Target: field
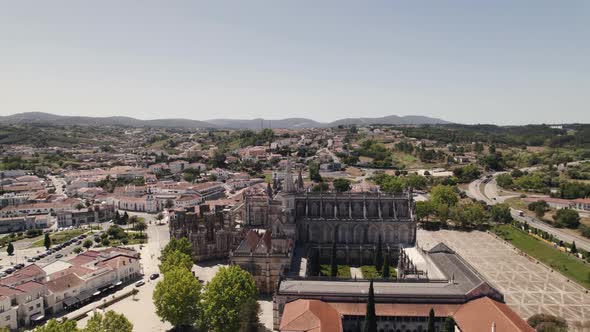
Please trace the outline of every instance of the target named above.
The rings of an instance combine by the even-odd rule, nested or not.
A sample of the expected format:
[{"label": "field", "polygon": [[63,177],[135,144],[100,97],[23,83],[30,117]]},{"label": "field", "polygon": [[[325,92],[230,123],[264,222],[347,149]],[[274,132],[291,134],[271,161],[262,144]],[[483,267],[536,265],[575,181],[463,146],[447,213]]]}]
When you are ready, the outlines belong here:
[{"label": "field", "polygon": [[513,245],[524,252],[563,274],[567,277],[590,289],[590,266],[584,263],[580,260],[566,253],[562,252],[543,242],[531,236],[525,232],[510,225],[499,225],[494,228],[494,232]]},{"label": "field", "polygon": [[[340,278],[351,278],[350,270],[350,266],[346,265],[338,265],[338,271],[337,276]],[[320,274],[323,276],[330,276],[331,266],[328,264],[322,264],[320,270]]]},{"label": "field", "polygon": [[[361,266],[361,270],[363,274],[363,278],[366,279],[378,279],[382,277],[381,275],[381,271],[377,271],[375,266],[371,265],[364,265],[366,266]],[[390,278],[395,279],[396,277],[396,272],[395,267],[390,265]]]}]

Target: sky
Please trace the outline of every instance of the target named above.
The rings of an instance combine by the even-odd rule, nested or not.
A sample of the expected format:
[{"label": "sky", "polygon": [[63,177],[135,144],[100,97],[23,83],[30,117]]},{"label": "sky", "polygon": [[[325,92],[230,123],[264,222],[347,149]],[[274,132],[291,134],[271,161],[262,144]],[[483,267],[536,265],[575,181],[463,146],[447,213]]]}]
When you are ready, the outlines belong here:
[{"label": "sky", "polygon": [[424,115],[461,123],[486,123],[505,124],[590,122],[590,1],[501,0],[489,1],[306,1],[257,1],[173,1],[70,1],[4,1],[0,7],[0,115],[28,112],[46,112],[63,115],[104,116],[124,115],[141,119],[184,118],[203,120],[218,118],[266,118],[307,117],[321,122],[350,117],[375,117],[391,115]]}]

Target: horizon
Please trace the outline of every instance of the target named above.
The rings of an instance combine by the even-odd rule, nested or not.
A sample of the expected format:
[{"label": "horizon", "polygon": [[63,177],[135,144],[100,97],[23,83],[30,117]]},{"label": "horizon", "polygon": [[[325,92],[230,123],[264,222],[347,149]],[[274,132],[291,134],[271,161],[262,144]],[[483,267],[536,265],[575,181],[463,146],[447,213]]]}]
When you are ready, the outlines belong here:
[{"label": "horizon", "polygon": [[[30,112],[23,112],[4,115],[0,113],[0,117],[6,116],[7,117],[23,114],[29,114],[34,113],[45,114],[68,117],[108,118],[130,118],[143,121],[174,120],[187,120],[207,122],[219,120],[250,121],[258,120],[269,121],[278,121],[290,119],[304,119],[313,121],[324,124],[353,118],[339,118],[329,119],[326,121],[322,121],[309,117],[296,117],[274,118],[216,118],[206,119],[184,118],[169,117],[153,118],[141,118],[130,115],[110,115],[100,116],[78,115],[68,115],[39,111],[34,111]],[[405,115],[389,114],[391,115],[377,116],[373,117],[369,116],[356,117],[360,119],[381,118],[391,116],[397,116],[402,118],[408,116],[424,117],[432,119],[447,121],[449,123],[441,124],[416,124],[419,125],[493,125],[502,127],[519,126],[550,125],[586,124],[585,122],[558,122],[536,123],[510,124],[480,123],[466,123],[454,122],[444,119],[431,117],[426,115],[414,114]],[[372,125],[379,125],[379,123],[375,123]],[[279,129],[271,127],[273,129]]]},{"label": "horizon", "polygon": [[435,2],[396,4],[380,1],[359,4],[351,1],[322,3],[306,2],[271,4],[260,1],[229,4],[175,1],[162,5],[156,2],[126,3],[108,1],[90,4],[58,2],[50,3],[9,3],[0,15],[0,37],[4,42],[0,62],[0,116],[28,112],[41,112],[67,116],[125,116],[140,119],[179,118],[205,121],[215,119],[264,119],[305,118],[320,122],[329,122],[344,118],[399,116],[426,116],[456,123],[510,125],[553,123],[590,123],[590,96],[586,93],[590,84],[590,46],[587,42],[590,18],[590,5],[582,0],[560,3],[541,1],[478,3],[458,2],[451,6]]}]

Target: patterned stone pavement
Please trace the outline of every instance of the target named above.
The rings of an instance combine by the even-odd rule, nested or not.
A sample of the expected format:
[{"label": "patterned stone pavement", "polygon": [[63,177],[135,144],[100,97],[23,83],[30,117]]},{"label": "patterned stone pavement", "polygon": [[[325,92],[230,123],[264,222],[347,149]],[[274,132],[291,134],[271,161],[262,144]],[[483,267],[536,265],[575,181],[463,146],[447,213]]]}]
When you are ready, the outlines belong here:
[{"label": "patterned stone pavement", "polygon": [[509,244],[491,234],[480,232],[460,232],[444,230],[434,232],[418,230],[418,245],[428,250],[439,242],[444,242],[464,258],[504,294],[506,303],[522,317],[526,319],[535,313],[549,313],[565,318],[568,322],[571,331],[590,331],[590,294],[582,287],[570,281],[558,272],[553,272],[547,267],[526,256]]}]

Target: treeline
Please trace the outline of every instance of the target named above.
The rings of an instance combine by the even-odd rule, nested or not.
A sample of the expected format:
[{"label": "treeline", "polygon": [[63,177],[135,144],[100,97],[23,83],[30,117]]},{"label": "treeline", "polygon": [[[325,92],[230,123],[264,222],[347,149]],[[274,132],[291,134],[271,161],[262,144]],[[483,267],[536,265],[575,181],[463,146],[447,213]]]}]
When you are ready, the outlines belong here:
[{"label": "treeline", "polygon": [[431,189],[430,200],[416,202],[416,212],[418,220],[428,222],[430,218],[435,218],[444,224],[452,220],[457,226],[466,227],[478,227],[488,222],[507,223],[512,220],[509,206],[503,203],[489,206],[482,202],[477,201],[460,199],[458,187],[442,185],[437,185]]},{"label": "treeline", "polygon": [[[537,146],[560,147],[582,147],[587,148],[590,143],[590,125],[584,124],[576,124],[564,126],[564,129],[556,129],[546,125],[507,126],[485,125],[472,125],[451,124],[447,125],[427,125],[415,127],[396,127],[395,129],[402,131],[406,136],[421,139],[429,139],[447,143],[458,143],[485,142],[492,144],[499,144],[511,146]],[[573,134],[567,131],[572,130]]]},{"label": "treeline", "polygon": [[[511,189],[516,189],[528,191],[534,191],[549,194],[553,197],[565,199],[570,199],[585,198],[590,196],[590,184],[578,181],[571,181],[561,178],[555,168],[545,171],[538,171],[529,173],[516,170],[509,173],[504,173],[497,176],[496,180],[498,185],[504,188]],[[553,192],[550,190],[555,187],[557,190]]]}]

